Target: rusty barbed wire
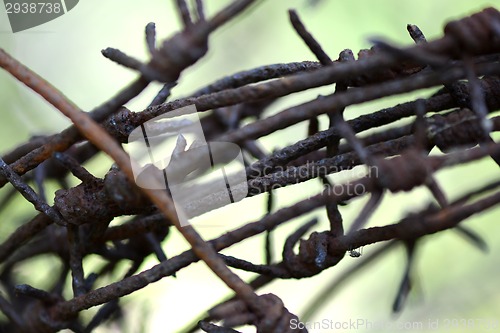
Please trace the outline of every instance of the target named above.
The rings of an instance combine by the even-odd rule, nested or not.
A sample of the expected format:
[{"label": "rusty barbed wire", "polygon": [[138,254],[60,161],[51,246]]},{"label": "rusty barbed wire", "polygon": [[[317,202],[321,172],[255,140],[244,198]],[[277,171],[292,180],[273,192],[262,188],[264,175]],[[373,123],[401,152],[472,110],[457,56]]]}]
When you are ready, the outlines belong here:
[{"label": "rusty barbed wire", "polygon": [[[453,228],[483,251],[487,247],[480,236],[458,223],[500,204],[497,180],[476,189],[467,189],[459,199],[449,203],[434,176],[437,170],[490,157],[497,161],[500,149],[489,134],[500,130],[500,117],[490,115],[500,108],[500,13],[492,8],[446,25],[443,38],[428,42],[416,25],[408,25],[408,32],[417,45],[402,49],[378,40],[372,49],[360,51],[356,61],[351,50],[344,50],[334,62],[293,11],[289,12],[291,24],[320,63],[309,61],[262,66],[222,78],[184,98],[167,101],[183,70],[197,62],[208,50],[208,39],[213,31],[252,4],[254,0],[237,0],[211,18],[206,18],[202,0],[197,0],[192,9],[184,0],[177,0],[176,7],[183,26],[181,32],[161,43],[157,43],[154,23],[147,24],[145,31],[146,46],[151,58],[147,63],[130,57],[120,50],[109,48],[103,51],[104,56],[138,73],[139,78],[110,100],[86,115],[53,87],[0,49],[0,66],[45,98],[74,122],[73,126],[51,137],[35,137],[0,158],[0,187],[10,182],[40,213],[23,223],[0,244],[0,282],[7,296],[0,295],[0,309],[8,319],[0,324],[0,330],[27,332],[56,332],[67,327],[77,332],[89,332],[121,311],[120,298],[176,272],[202,259],[235,294],[233,299],[214,306],[196,327],[208,332],[236,332],[239,325],[253,325],[259,333],[308,331],[290,326],[291,320],[303,319],[288,310],[277,294],[258,295],[256,290],[275,279],[299,279],[316,275],[338,264],[346,255],[361,256],[355,249],[388,240],[405,243],[407,260],[393,306],[394,311],[401,310],[410,291],[414,256],[422,237]],[[234,188],[248,188],[247,197],[268,193],[266,215],[210,241],[203,240],[192,226],[181,227],[168,191],[141,190],[135,185],[128,156],[121,147],[134,129],[155,117],[187,105],[195,105],[198,112],[208,113],[200,122],[208,139],[239,143],[245,155],[247,180]],[[410,214],[399,222],[365,229],[365,222],[373,213],[386,192],[411,191],[418,186],[427,186],[438,204]],[[47,291],[20,282],[15,268],[23,262],[41,254],[51,254],[62,261],[60,272]],[[427,98],[400,104],[346,121],[343,115],[351,105],[429,87],[443,88]],[[318,220],[314,218],[286,236],[280,262],[272,252],[272,230],[320,207],[325,210],[330,223],[326,230],[309,232]],[[290,186],[317,178],[324,185],[316,196],[277,210],[273,206],[273,190]],[[288,108],[266,118],[265,111],[274,101],[293,93],[330,84],[336,84],[333,93]],[[266,233],[264,264],[253,263],[242,257],[223,255],[220,251],[260,233]],[[309,136],[277,149],[263,149],[259,142],[261,138],[301,122],[308,122]],[[194,217],[223,206],[222,193],[198,193],[184,211],[188,217]],[[123,104],[140,93],[152,81],[162,82],[163,86],[148,107],[136,112],[124,108]],[[94,177],[82,164],[100,151],[109,154],[115,162],[103,178]],[[191,249],[180,254],[166,256],[161,243],[170,236],[170,227],[176,227],[191,245]],[[57,189],[52,207],[45,202],[43,181],[56,178],[62,185],[69,173],[82,181],[78,186]],[[353,222],[344,221],[338,207],[351,199],[368,195],[370,199]],[[332,183],[327,176],[349,170],[358,165],[364,165],[377,171],[344,183]],[[84,272],[83,260],[94,253],[106,262],[97,272]],[[259,274],[253,282],[247,283],[227,267]],[[158,265],[139,272],[140,265],[149,254],[157,257]],[[92,319],[85,321],[79,312],[103,304]],[[330,121],[327,129],[319,131],[317,116],[327,114]],[[113,282],[99,288],[93,288],[97,277],[109,277]],[[65,299],[63,294],[69,275],[73,298]],[[117,268],[123,261],[131,264],[126,273],[119,273]],[[396,121],[411,117],[412,124],[393,126]],[[369,262],[393,246],[389,245],[370,256]],[[128,216],[121,224],[110,226],[114,218]],[[194,162],[199,156],[193,154],[180,168]],[[441,155],[428,155],[433,146],[441,150]],[[32,178],[37,183],[38,194],[28,183]],[[314,302],[305,318],[309,318],[318,305]],[[336,288],[347,277],[342,276],[330,289]],[[366,264],[361,263],[345,274],[351,274]],[[360,133],[375,129],[380,131],[360,137]]]}]

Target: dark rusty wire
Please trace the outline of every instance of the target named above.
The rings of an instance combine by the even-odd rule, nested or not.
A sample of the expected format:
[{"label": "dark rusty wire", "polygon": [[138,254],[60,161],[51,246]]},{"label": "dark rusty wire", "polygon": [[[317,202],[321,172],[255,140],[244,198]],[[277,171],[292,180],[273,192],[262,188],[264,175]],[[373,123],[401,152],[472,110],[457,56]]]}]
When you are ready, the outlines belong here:
[{"label": "dark rusty wire", "polygon": [[[180,33],[161,43],[156,42],[154,23],[146,26],[146,42],[151,58],[147,64],[131,58],[119,50],[108,49],[103,53],[111,59],[140,73],[140,78],[115,98],[95,109],[88,118],[49,85],[0,51],[0,65],[52,103],[72,119],[76,125],[52,137],[35,138],[4,156],[2,186],[8,180],[42,212],[30,221],[20,225],[0,246],[1,280],[10,297],[0,297],[0,308],[10,322],[5,325],[11,330],[55,332],[66,327],[78,332],[88,332],[121,311],[120,299],[201,259],[235,292],[236,298],[214,307],[198,326],[208,332],[236,332],[231,327],[247,324],[254,325],[258,332],[299,332],[289,327],[290,320],[297,319],[275,294],[257,295],[254,290],[273,280],[310,277],[338,264],[347,254],[358,255],[353,249],[388,240],[402,240],[408,247],[408,261],[394,306],[399,311],[409,292],[414,245],[423,236],[453,228],[483,250],[486,245],[479,235],[458,225],[462,220],[500,204],[497,181],[466,193],[450,204],[432,175],[439,169],[474,161],[487,156],[500,156],[500,146],[486,137],[490,131],[500,131],[500,118],[488,115],[500,108],[500,83],[498,65],[500,46],[500,14],[493,8],[448,24],[443,38],[428,42],[417,26],[408,25],[408,31],[418,45],[403,50],[382,42],[375,48],[360,51],[357,61],[350,50],[343,51],[337,61],[332,61],[293,10],[289,13],[293,26],[320,63],[310,62],[269,65],[228,76],[199,90],[189,97],[166,102],[182,71],[203,56],[208,50],[207,40],[211,32],[254,2],[250,0],[235,1],[212,18],[205,18],[203,0],[196,1],[192,12],[184,0],[175,3],[184,27]],[[124,143],[133,129],[156,116],[190,104],[209,114],[201,120],[207,138],[238,143],[254,162],[247,166],[248,197],[269,192],[267,215],[206,243],[191,226],[181,228],[166,193],[139,190],[134,184],[127,158],[116,141]],[[266,242],[266,261],[264,265],[247,261],[244,257],[223,255],[216,253],[262,232],[266,234],[304,214],[325,207],[331,226],[322,231],[309,232],[316,218],[298,228],[286,237],[281,262],[276,262],[272,255],[270,237]],[[419,186],[428,186],[439,204],[410,214],[398,223],[363,229],[385,191],[409,191]],[[47,291],[16,283],[17,264],[40,254],[52,254],[64,262],[52,289]],[[345,121],[343,115],[346,107],[387,96],[440,85],[446,87],[428,99],[405,103]],[[44,204],[20,176],[38,166],[33,178],[40,183],[40,175],[63,180],[68,170],[83,183],[56,192],[53,208]],[[272,206],[273,190],[317,178],[325,185],[320,193],[308,199],[275,211]],[[279,98],[298,91],[336,83],[335,93],[309,101],[262,119],[266,107]],[[268,153],[258,145],[257,139],[304,121],[309,123],[309,137]],[[143,90],[152,79],[165,83],[148,108],[136,113],[121,106]],[[345,235],[339,203],[368,194],[372,197]],[[101,180],[80,165],[99,150],[111,155],[120,168],[112,167]],[[192,250],[168,258],[160,245],[175,225],[191,244]],[[332,184],[326,176],[350,169],[357,165],[366,165],[378,172],[341,184]],[[210,193],[185,208],[192,217],[218,207],[222,193]],[[84,272],[82,260],[95,253],[107,263],[95,273]],[[258,278],[248,285],[227,266],[258,274]],[[90,322],[83,324],[78,316],[82,310],[103,305]],[[64,301],[62,294],[69,273],[72,277],[74,298]],[[153,253],[160,263],[149,269],[138,271],[143,260]],[[328,129],[320,131],[316,117],[327,113],[331,121]],[[113,282],[97,289],[92,286],[98,277],[114,277]],[[116,280],[117,269],[124,260],[131,260],[130,268]],[[133,215],[123,224],[109,226],[114,217]],[[413,124],[394,127],[393,122],[415,116]],[[94,144],[69,148],[84,137]],[[435,145],[444,153],[440,156],[426,155]],[[41,172],[49,163],[59,168],[51,173]],[[359,133],[374,129],[380,131],[361,138]],[[223,319],[225,328],[210,322]],[[480,193],[481,199],[470,200]]]}]

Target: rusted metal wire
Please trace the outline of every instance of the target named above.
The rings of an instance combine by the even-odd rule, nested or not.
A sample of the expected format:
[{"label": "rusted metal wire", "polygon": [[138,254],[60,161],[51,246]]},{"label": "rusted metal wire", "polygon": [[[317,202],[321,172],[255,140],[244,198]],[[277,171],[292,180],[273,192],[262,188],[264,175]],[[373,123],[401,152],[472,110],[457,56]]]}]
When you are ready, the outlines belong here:
[{"label": "rusted metal wire", "polygon": [[[184,0],[177,0],[176,5],[183,29],[171,38],[158,44],[154,23],[147,24],[145,32],[146,45],[151,58],[148,62],[133,59],[120,50],[109,48],[102,52],[106,57],[137,72],[139,78],[109,101],[86,114],[48,83],[0,49],[0,66],[44,98],[73,121],[73,126],[54,136],[32,138],[0,159],[0,187],[10,182],[40,213],[22,224],[0,244],[1,282],[9,297],[0,296],[0,309],[8,319],[0,324],[0,329],[25,332],[55,332],[65,328],[87,333],[122,311],[119,299],[201,260],[234,292],[235,297],[216,306],[196,326],[207,332],[236,332],[239,325],[253,325],[259,333],[308,331],[290,326],[291,320],[298,320],[275,294],[258,295],[255,290],[275,279],[299,279],[319,274],[341,262],[347,254],[354,257],[362,256],[359,247],[390,240],[394,241],[350,270],[328,289],[330,293],[350,275],[387,250],[398,240],[407,246],[408,259],[393,307],[394,312],[401,310],[410,291],[414,254],[422,237],[453,228],[482,250],[487,249],[484,240],[472,230],[459,225],[463,220],[500,204],[497,180],[476,189],[465,189],[461,198],[450,203],[434,176],[437,170],[465,164],[490,156],[496,161],[500,160],[500,147],[489,134],[500,130],[500,118],[489,115],[500,109],[500,12],[490,8],[466,18],[447,24],[442,38],[429,42],[417,26],[408,24],[408,32],[417,45],[403,49],[379,41],[373,49],[360,51],[356,61],[351,50],[344,50],[334,62],[293,11],[289,12],[292,26],[319,61],[268,65],[224,77],[184,98],[168,102],[171,89],[176,85],[182,71],[197,62],[208,51],[208,39],[213,31],[255,2],[251,0],[237,0],[211,18],[205,17],[203,0],[196,1],[191,9]],[[157,116],[187,105],[196,105],[197,111],[206,113],[201,122],[206,139],[239,143],[245,155],[247,179],[234,188],[248,188],[247,197],[268,193],[266,215],[210,241],[203,240],[193,226],[181,226],[177,215],[198,216],[225,205],[222,192],[199,193],[182,213],[175,209],[168,186],[165,191],[141,189],[135,185],[130,159],[121,146],[135,128]],[[410,191],[426,185],[439,205],[431,204],[396,223],[365,229],[365,225],[386,192]],[[41,290],[18,281],[16,269],[19,264],[42,253],[56,256],[62,263],[51,290]],[[425,99],[400,104],[346,121],[344,115],[352,105],[423,88],[442,87],[440,91]],[[294,185],[317,178],[324,186],[316,195],[281,209],[274,209],[274,189]],[[310,233],[312,226],[319,228],[315,218],[285,235],[282,257],[277,259],[272,250],[277,233],[270,234],[279,226],[318,209],[326,210],[330,227]],[[335,92],[265,116],[265,109],[276,100],[293,93],[331,84],[336,84]],[[218,252],[265,232],[265,264],[250,262],[244,255],[228,256]],[[308,124],[308,136],[276,149],[260,147],[259,139],[301,122]],[[140,93],[152,80],[164,85],[149,105],[137,113],[124,108],[123,104]],[[44,202],[43,182],[51,177],[63,183],[69,172],[81,181],[80,185],[56,190],[53,207]],[[100,151],[107,154],[116,162],[102,179],[93,175],[81,165]],[[191,249],[180,254],[167,256],[161,246],[173,225],[190,244]],[[367,196],[371,197],[354,221],[345,221],[337,207],[350,199]],[[327,177],[359,165],[368,166],[367,175],[343,183],[334,183]],[[91,254],[99,256],[106,262],[96,273],[85,272],[83,262]],[[84,323],[80,311],[100,305],[100,309],[90,321]],[[254,281],[247,283],[229,267],[258,274]],[[158,265],[139,272],[143,260],[152,254],[158,259]],[[318,115],[327,114],[330,122],[326,130],[319,131]],[[96,289],[92,286],[98,277],[111,277],[113,282]],[[62,296],[70,274],[73,297],[67,300]],[[132,261],[126,273],[117,273],[120,263]],[[116,217],[132,216],[119,225],[109,225]],[[179,167],[187,167],[201,156],[194,154]],[[403,118],[412,118],[412,124],[393,126]],[[427,155],[436,146],[442,155]],[[39,194],[27,183],[36,181]],[[362,138],[360,133],[371,130]]]}]

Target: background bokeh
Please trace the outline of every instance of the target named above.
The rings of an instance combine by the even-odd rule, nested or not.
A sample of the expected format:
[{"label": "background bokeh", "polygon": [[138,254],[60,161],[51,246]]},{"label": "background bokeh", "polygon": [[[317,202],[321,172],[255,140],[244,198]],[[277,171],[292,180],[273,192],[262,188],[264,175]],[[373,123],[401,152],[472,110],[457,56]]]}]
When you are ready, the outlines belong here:
[{"label": "background bokeh", "polygon": [[[184,96],[217,79],[235,72],[267,64],[315,59],[294,32],[288,21],[287,8],[296,8],[301,18],[333,59],[344,48],[351,48],[354,52],[370,46],[368,38],[381,36],[402,46],[413,43],[406,32],[406,23],[417,24],[429,39],[441,36],[444,22],[478,11],[487,6],[500,6],[497,1],[441,0],[402,1],[396,0],[362,1],[266,0],[212,35],[208,56],[182,74],[172,98]],[[367,330],[362,326],[348,331],[399,332],[403,324],[422,323],[423,327],[412,331],[437,331],[427,323],[439,321],[438,332],[446,332],[445,320],[499,320],[500,296],[497,285],[500,256],[498,214],[498,208],[469,220],[465,223],[483,236],[491,249],[486,256],[459,237],[453,230],[427,237],[421,242],[415,268],[415,284],[402,315],[394,316],[390,309],[403,273],[405,254],[401,247],[397,247],[375,263],[352,277],[311,320],[318,321],[325,319],[341,322],[364,320],[386,325]],[[110,45],[142,60],[148,59],[143,36],[146,23],[156,22],[158,39],[162,40],[179,30],[179,22],[171,0],[134,1],[130,0],[81,0],[77,7],[60,18],[24,32],[12,34],[5,11],[0,7],[0,46],[54,85],[84,110],[89,110],[106,100],[135,78],[136,74],[109,61],[100,54],[100,50]],[[166,278],[124,299],[127,332],[182,332],[183,328],[217,301],[228,295],[230,291],[203,264],[198,263],[180,271],[175,278]],[[4,71],[0,71],[0,153],[7,152],[34,135],[56,133],[67,127],[70,123],[42,99],[17,82]],[[313,278],[275,282],[260,291],[277,293],[293,314],[304,313],[311,299],[324,293],[323,288],[360,259],[347,257],[340,264]],[[265,212],[265,195],[247,199],[236,205],[205,215],[197,220],[201,225],[216,221],[223,226],[198,228],[205,238],[211,238],[247,222],[258,220]],[[457,198],[465,189],[477,187],[497,178],[498,167],[488,159],[476,163],[439,172],[438,177],[450,199]],[[432,200],[426,190],[418,189],[408,193],[388,196],[370,221],[370,225],[382,225],[394,222],[406,214],[428,204]],[[18,223],[34,215],[34,210],[22,199],[18,198],[0,213],[0,239],[4,239]],[[27,282],[39,287],[46,285],[58,263],[49,257],[43,257],[19,268]],[[278,208],[320,192],[321,186],[317,180],[276,191]],[[420,96],[427,97],[430,91],[426,90],[348,108],[345,117],[350,118]],[[307,133],[304,125],[297,125],[260,140],[269,151],[297,141]],[[261,263],[263,238],[255,237],[224,252]],[[322,218],[317,230],[323,230],[328,226],[322,209],[295,220],[276,230],[276,254],[281,253],[283,239],[300,224],[314,216]],[[300,93],[284,98],[269,109],[268,115],[332,90],[328,87]],[[175,231],[164,244],[168,256],[173,256],[189,247]],[[132,110],[141,111],[161,86],[153,84],[146,92],[127,105]],[[96,175],[104,175],[112,163],[108,158],[99,156],[85,166]],[[350,223],[367,200],[355,200],[341,209],[345,222]],[[229,1],[207,0],[207,12],[210,16]],[[450,328],[450,332],[485,332],[477,326]],[[84,262],[87,273],[102,264],[95,257]],[[96,332],[116,332],[114,327],[96,329]],[[364,256],[374,250],[375,245],[363,248]],[[156,263],[152,258],[143,267],[150,267]],[[88,316],[96,312],[94,307],[84,314]],[[333,180],[340,181],[346,177],[337,175]],[[323,130],[328,122],[321,116]],[[309,332],[326,332],[331,330],[320,329]],[[247,280],[253,275],[242,273]],[[102,285],[110,281],[98,281]]]}]

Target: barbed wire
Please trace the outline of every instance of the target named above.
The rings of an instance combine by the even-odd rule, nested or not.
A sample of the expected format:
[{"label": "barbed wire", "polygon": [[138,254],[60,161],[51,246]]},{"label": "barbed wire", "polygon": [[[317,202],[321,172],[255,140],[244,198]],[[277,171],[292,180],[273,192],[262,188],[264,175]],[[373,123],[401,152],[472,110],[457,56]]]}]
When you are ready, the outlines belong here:
[{"label": "barbed wire", "polygon": [[[0,158],[0,187],[9,183],[32,204],[38,215],[22,224],[0,244],[0,280],[7,296],[0,295],[0,309],[8,319],[0,323],[2,330],[26,332],[56,332],[65,328],[78,332],[90,332],[122,309],[118,299],[177,272],[192,263],[201,260],[235,293],[234,299],[216,304],[190,331],[199,328],[207,332],[235,332],[239,325],[253,325],[258,332],[307,332],[288,323],[297,316],[289,312],[279,297],[273,294],[258,295],[256,290],[275,279],[299,279],[316,275],[338,264],[346,255],[361,256],[357,249],[366,245],[392,240],[386,247],[366,258],[327,289],[331,292],[350,275],[400,241],[405,245],[408,259],[392,310],[400,311],[409,292],[414,253],[422,237],[454,227],[482,250],[487,247],[481,237],[459,223],[500,204],[499,181],[465,191],[461,198],[449,203],[434,176],[435,171],[489,157],[499,163],[500,147],[489,134],[500,129],[500,118],[491,114],[500,108],[500,13],[492,8],[446,25],[443,38],[427,41],[417,26],[409,25],[408,30],[416,45],[402,49],[378,40],[371,50],[361,50],[356,61],[351,50],[344,50],[334,62],[293,11],[289,12],[292,25],[319,62],[302,62],[267,65],[222,78],[184,98],[167,101],[181,73],[206,54],[210,34],[256,1],[237,0],[211,18],[205,18],[203,1],[197,1],[193,10],[182,0],[177,0],[177,11],[183,23],[182,31],[158,44],[154,24],[146,25],[145,38],[151,59],[146,63],[130,57],[120,50],[109,48],[102,52],[105,57],[137,72],[139,77],[107,102],[86,114],[49,83],[0,49],[0,66],[45,99],[72,121],[74,125],[56,135],[33,138]],[[247,197],[269,193],[266,216],[206,242],[191,225],[182,226],[178,217],[181,213],[193,217],[226,205],[222,192],[200,193],[182,212],[176,211],[170,192],[136,187],[130,158],[122,147],[133,130],[156,117],[188,105],[195,105],[198,112],[206,112],[200,123],[208,139],[239,144],[246,153],[246,180],[234,185],[233,190],[248,189]],[[369,228],[364,225],[387,192],[411,191],[420,186],[427,186],[437,202],[392,224]],[[41,254],[52,254],[63,262],[50,290],[41,290],[18,282],[16,265]],[[347,106],[430,87],[444,87],[428,98],[400,104],[346,121],[343,115]],[[318,219],[311,220],[287,236],[279,261],[272,252],[272,233],[275,228],[305,214],[324,207],[330,223],[328,230],[308,232]],[[278,210],[273,209],[273,190],[318,178],[323,183],[323,190],[310,198]],[[239,257],[223,255],[219,251],[266,232],[266,263],[256,264]],[[293,93],[336,84],[334,92],[263,118],[263,111],[276,100]],[[308,122],[308,136],[269,153],[258,144],[260,138],[301,122]],[[164,84],[149,106],[136,113],[122,105],[139,94],[154,80]],[[190,250],[168,257],[161,246],[173,226],[192,245]],[[370,195],[369,201],[347,230],[338,206],[351,199]],[[94,177],[82,164],[101,151],[107,154],[116,162],[103,178]],[[349,170],[360,164],[369,168],[367,174],[345,183],[331,183],[327,176]],[[43,182],[54,178],[61,184],[52,207],[46,203]],[[100,256],[106,263],[101,270],[90,274],[83,269],[83,261],[92,254]],[[228,267],[259,274],[254,281],[247,283]],[[80,311],[104,304],[89,322],[84,324]],[[141,263],[153,253],[160,263],[138,273]],[[176,166],[181,170],[196,162],[201,156],[193,154]],[[319,131],[317,117],[327,113],[330,123],[326,130]],[[115,281],[99,288],[93,288],[96,278],[111,276]],[[69,173],[82,181],[78,186],[63,188]],[[72,299],[62,297],[68,274],[71,278]],[[118,264],[130,261],[131,265],[125,275],[117,276]],[[308,319],[322,303],[317,299],[304,316]],[[111,220],[130,215],[119,225],[110,226]],[[399,126],[393,123],[408,117],[412,124]],[[359,133],[382,128],[379,132],[360,138]],[[441,155],[428,155],[435,146],[441,151]],[[13,195],[6,195],[0,208],[4,207]],[[38,193],[28,183],[32,181],[38,184]]]}]

